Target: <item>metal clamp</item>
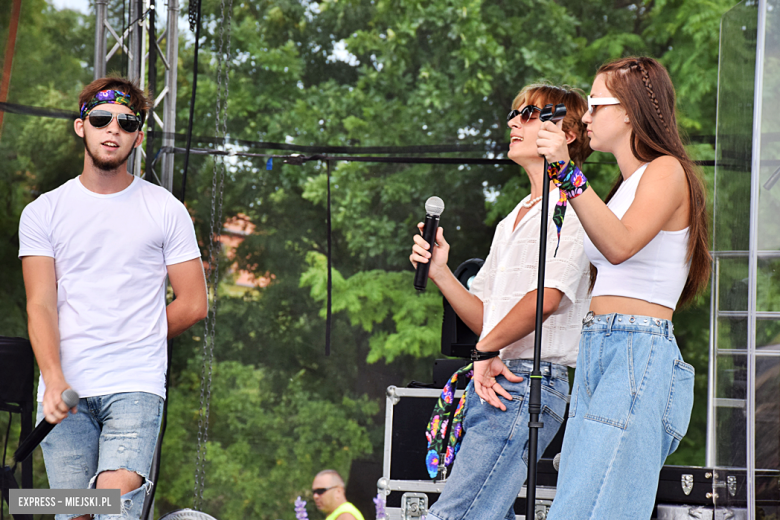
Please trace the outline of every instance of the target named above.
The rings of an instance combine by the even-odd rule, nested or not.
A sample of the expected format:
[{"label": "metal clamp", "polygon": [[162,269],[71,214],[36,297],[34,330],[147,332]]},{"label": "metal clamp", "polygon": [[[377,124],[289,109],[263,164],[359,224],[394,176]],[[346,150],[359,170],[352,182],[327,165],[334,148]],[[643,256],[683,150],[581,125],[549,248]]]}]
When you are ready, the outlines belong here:
[{"label": "metal clamp", "polygon": [[736,496],[737,490],[737,477],[735,476],[730,475],[728,476],[727,477],[727,488],[730,496],[732,497]]},{"label": "metal clamp", "polygon": [[683,474],[681,477],[681,481],[682,489],[685,495],[689,495],[692,491],[694,483],[693,476],[692,474]]},{"label": "metal clamp", "polygon": [[416,519],[421,520],[428,512],[428,498],[426,494],[422,493],[411,493],[407,492],[402,495],[401,504],[401,520],[411,520]]}]

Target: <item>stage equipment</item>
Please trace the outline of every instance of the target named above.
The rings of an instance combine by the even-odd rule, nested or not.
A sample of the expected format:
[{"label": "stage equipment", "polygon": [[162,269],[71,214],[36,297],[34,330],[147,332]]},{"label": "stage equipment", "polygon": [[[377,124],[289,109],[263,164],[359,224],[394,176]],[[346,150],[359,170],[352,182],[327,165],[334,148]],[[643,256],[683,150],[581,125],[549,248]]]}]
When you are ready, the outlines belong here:
[{"label": "stage equipment", "polygon": [[[435,246],[435,239],[439,224],[440,216],[444,210],[444,204],[442,199],[436,196],[432,196],[425,202],[426,215],[422,234],[423,238],[430,246],[429,250],[432,254]],[[423,291],[426,289],[430,264],[430,259],[428,263],[418,263],[416,270],[414,281],[414,287],[419,291]]]},{"label": "stage equipment", "polygon": [[[535,517],[535,505],[537,478],[537,462],[535,455],[538,450],[538,429],[544,427],[543,423],[538,420],[541,412],[541,385],[542,375],[540,369],[541,345],[543,326],[544,283],[546,259],[548,226],[550,178],[547,174],[548,161],[545,156],[544,165],[541,211],[536,312],[533,370],[530,376],[529,403],[529,447],[527,487],[528,491],[528,497],[526,505],[526,518],[531,519]],[[556,123],[564,119],[567,113],[565,105],[559,104],[553,108],[553,104],[547,104],[540,114],[539,118],[542,122],[549,121]]]},{"label": "stage equipment", "polygon": [[159,520],[216,520],[215,518],[205,513],[204,513],[190,509],[181,509],[166,514],[162,516]]},{"label": "stage equipment", "polygon": [[[443,319],[441,345],[442,355],[467,359],[479,340],[479,336],[470,329],[457,315],[449,302],[443,296]],[[477,258],[472,258],[460,264],[453,274],[458,281],[469,291],[472,281],[484,264],[484,260]],[[458,368],[449,372],[448,377]]]},{"label": "stage equipment", "polygon": [[[94,80],[106,76],[108,62],[120,49],[127,58],[127,69],[122,71],[130,80],[136,80],[141,88],[149,91],[152,97],[152,104],[146,121],[148,133],[146,146],[135,148],[129,163],[129,171],[135,175],[157,183],[172,192],[174,155],[164,151],[161,155],[162,164],[160,176],[154,169],[153,152],[154,148],[153,137],[156,126],[164,135],[161,145],[164,150],[174,146],[177,85],[179,0],[167,0],[167,20],[165,30],[158,36],[155,29],[156,11],[156,0],[130,0],[130,23],[120,35],[110,24],[108,18],[109,0],[95,0],[96,13],[94,59]],[[156,60],[159,56],[164,66],[165,86],[158,92],[156,81]],[[107,51],[108,35],[115,40],[111,49]],[[147,157],[146,168],[142,173],[141,161]],[[160,46],[163,39],[167,40],[165,53]],[[162,119],[158,114],[158,108],[162,102]]]},{"label": "stage equipment", "polygon": [[[780,52],[780,11],[772,2],[747,0],[739,3],[724,14],[721,20],[712,236],[713,262],[711,297],[706,466],[712,468],[711,495],[717,498],[714,507],[716,516],[735,507],[746,507],[748,519],[778,517],[780,506],[775,500],[778,486],[765,486],[761,474],[780,470],[780,309],[780,219],[780,190],[775,183],[780,157],[779,125],[776,111],[780,82],[775,61]],[[738,505],[738,495],[729,494],[728,476],[734,476],[733,467],[745,471],[743,506]]]},{"label": "stage equipment", "polygon": [[[426,469],[427,440],[424,434],[433,408],[441,393],[441,388],[406,388],[389,386],[386,393],[386,412],[384,450],[382,476],[377,483],[377,492],[386,497],[386,510],[389,520],[418,519],[427,514],[429,507],[439,498],[447,479],[431,480]],[[538,490],[533,519],[544,519],[555,495],[557,472],[553,467],[553,456],[560,451],[566,423],[564,423],[558,433],[542,456],[538,466]],[[519,515],[524,514],[526,506],[526,485],[520,491],[515,502],[515,512]],[[456,390],[454,397],[455,402],[461,397],[463,390]]]}]

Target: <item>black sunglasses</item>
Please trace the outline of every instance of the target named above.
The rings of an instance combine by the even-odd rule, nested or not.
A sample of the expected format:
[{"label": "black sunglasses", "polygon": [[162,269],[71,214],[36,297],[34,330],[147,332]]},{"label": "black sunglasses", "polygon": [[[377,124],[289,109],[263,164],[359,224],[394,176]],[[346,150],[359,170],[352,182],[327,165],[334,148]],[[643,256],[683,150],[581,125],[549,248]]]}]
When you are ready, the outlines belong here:
[{"label": "black sunglasses", "polygon": [[321,488],[313,489],[312,491],[312,495],[316,495],[320,496],[327,492],[328,491],[339,486],[330,486],[332,487],[325,488]]},{"label": "black sunglasses", "polygon": [[94,110],[88,114],[89,123],[96,128],[103,128],[109,125],[115,116],[121,129],[129,133],[132,133],[138,130],[141,124],[141,118],[135,115],[123,113],[119,113],[115,114],[111,112],[103,110]]},{"label": "black sunglasses", "polygon": [[521,110],[514,109],[508,113],[507,120],[508,122],[515,118],[519,115],[521,118],[520,120],[521,124],[527,124],[532,118],[533,112],[536,111],[542,112],[540,108],[533,105],[528,105]]}]

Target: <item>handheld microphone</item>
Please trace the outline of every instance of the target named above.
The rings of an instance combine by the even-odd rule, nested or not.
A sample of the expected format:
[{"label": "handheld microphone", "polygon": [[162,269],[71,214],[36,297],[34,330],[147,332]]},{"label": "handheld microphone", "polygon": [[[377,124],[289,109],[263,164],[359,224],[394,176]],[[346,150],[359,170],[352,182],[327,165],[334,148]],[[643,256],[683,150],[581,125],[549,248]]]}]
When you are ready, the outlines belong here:
[{"label": "handheld microphone", "polygon": [[[34,450],[42,441],[46,436],[56,425],[50,423],[44,419],[38,424],[30,435],[21,442],[14,454],[14,459],[16,464],[20,463],[27,459]],[[78,393],[68,387],[61,395],[62,400],[70,409],[78,405],[79,399]]]},{"label": "handheld microphone", "polygon": [[554,457],[553,462],[553,466],[556,472],[558,472],[560,467],[561,457],[561,453],[557,453]]},{"label": "handheld microphone", "polygon": [[[439,224],[440,215],[444,210],[444,204],[441,198],[432,195],[425,203],[426,215],[422,234],[423,238],[430,246],[429,250],[432,253]],[[426,263],[418,263],[416,270],[414,281],[414,286],[418,291],[422,291],[426,290],[430,261]]]}]

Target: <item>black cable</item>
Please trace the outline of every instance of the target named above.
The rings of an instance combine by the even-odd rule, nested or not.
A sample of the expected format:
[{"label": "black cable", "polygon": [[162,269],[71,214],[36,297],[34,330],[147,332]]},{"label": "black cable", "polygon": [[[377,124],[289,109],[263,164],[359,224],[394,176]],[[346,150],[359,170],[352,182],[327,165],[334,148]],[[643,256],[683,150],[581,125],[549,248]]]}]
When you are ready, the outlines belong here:
[{"label": "black cable", "polygon": [[[239,145],[251,148],[284,150],[307,153],[348,154],[389,154],[398,153],[417,154],[440,153],[460,153],[469,152],[484,153],[488,152],[503,153],[508,147],[508,143],[498,143],[494,145],[484,144],[450,144],[407,146],[378,146],[364,147],[356,146],[300,145],[293,144],[195,135],[191,139],[196,142],[220,145]],[[36,107],[11,103],[0,103],[0,110],[8,113],[73,120],[80,118],[78,112],[52,108]],[[146,136],[161,139],[171,138],[176,142],[187,141],[187,134],[154,131]],[[714,142],[714,136],[690,136],[689,141],[694,142]],[[780,133],[763,134],[763,138],[774,141],[780,140]],[[697,164],[705,166],[713,166],[715,161],[698,161]],[[728,167],[727,161],[721,160],[721,165]],[[217,153],[229,153],[211,150]],[[585,164],[594,164],[593,161]]]},{"label": "black cable", "polygon": [[199,42],[201,25],[201,0],[197,0],[197,13],[194,56],[194,66],[192,92],[190,102],[189,119],[187,132],[183,174],[180,200],[184,202],[186,194],[186,186],[189,161],[189,157],[192,139],[192,135],[194,112],[197,87],[199,46]]},{"label": "black cable", "polygon": [[327,207],[326,226],[327,248],[327,293],[326,316],[326,334],[325,355],[330,356],[332,323],[332,232],[331,209],[331,161],[325,159],[327,167]]}]

